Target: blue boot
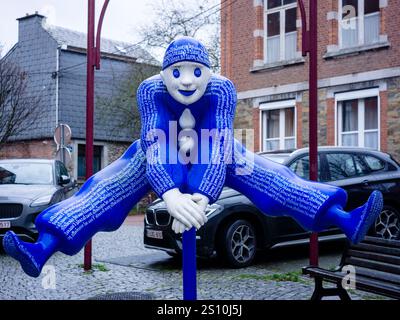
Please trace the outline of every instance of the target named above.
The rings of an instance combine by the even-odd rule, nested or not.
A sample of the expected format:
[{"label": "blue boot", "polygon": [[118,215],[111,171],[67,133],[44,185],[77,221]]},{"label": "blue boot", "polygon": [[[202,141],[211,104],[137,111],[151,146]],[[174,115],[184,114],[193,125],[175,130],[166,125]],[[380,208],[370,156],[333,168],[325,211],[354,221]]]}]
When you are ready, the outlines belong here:
[{"label": "blue boot", "polygon": [[55,237],[47,233],[42,233],[36,243],[30,243],[21,241],[13,231],[8,231],[3,238],[3,247],[7,254],[19,261],[25,273],[33,277],[37,277],[40,275],[42,268],[51,255],[56,251],[58,241]]},{"label": "blue boot", "polygon": [[328,227],[332,225],[338,226],[345,234],[352,244],[356,244],[363,240],[367,232],[382,210],[383,204],[383,197],[380,191],[374,190],[365,204],[349,212],[344,211],[340,206],[335,205],[330,208],[324,218],[324,224],[329,223]]}]

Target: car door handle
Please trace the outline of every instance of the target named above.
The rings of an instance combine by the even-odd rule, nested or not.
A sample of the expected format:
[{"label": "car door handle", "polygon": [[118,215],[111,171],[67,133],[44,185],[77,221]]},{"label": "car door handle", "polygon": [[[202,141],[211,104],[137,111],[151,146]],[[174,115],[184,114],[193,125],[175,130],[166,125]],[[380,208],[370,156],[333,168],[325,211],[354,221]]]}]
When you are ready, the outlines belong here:
[{"label": "car door handle", "polygon": [[369,184],[369,180],[363,180],[363,185],[368,186]]}]

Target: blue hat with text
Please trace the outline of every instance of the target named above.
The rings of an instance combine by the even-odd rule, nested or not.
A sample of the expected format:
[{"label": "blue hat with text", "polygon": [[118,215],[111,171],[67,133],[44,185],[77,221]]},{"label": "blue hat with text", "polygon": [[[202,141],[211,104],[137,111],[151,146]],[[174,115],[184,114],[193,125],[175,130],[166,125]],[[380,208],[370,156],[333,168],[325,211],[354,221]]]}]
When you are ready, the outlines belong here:
[{"label": "blue hat with text", "polygon": [[203,44],[194,38],[185,36],[171,42],[166,51],[164,56],[162,69],[165,69],[174,64],[178,62],[185,61],[196,62],[204,65],[210,68],[210,63],[209,56],[207,50]]}]

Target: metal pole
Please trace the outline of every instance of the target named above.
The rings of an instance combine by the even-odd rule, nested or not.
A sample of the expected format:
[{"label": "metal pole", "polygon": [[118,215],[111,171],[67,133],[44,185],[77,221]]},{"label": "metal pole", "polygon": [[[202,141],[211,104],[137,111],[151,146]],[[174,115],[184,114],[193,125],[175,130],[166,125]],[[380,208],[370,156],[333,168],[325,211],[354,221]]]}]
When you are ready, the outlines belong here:
[{"label": "metal pole", "polygon": [[[95,0],[88,0],[88,21],[87,44],[87,81],[86,112],[86,143],[85,152],[86,174],[86,181],[93,175],[93,125],[94,103],[94,77],[95,55],[94,38],[95,40]],[[90,270],[92,266],[92,244],[90,239],[85,246],[84,251],[84,270]]]},{"label": "metal pole", "polygon": [[[318,181],[318,68],[317,70],[318,62],[318,38],[317,40],[318,32],[318,0],[310,0],[309,15],[309,22],[310,26],[309,35],[309,39],[310,57],[309,62],[310,66],[309,71],[309,147],[310,171],[310,180]],[[310,265],[314,266],[318,266],[318,233],[312,233],[310,240]]]},{"label": "metal pole", "polygon": [[183,246],[183,262],[182,266],[183,280],[183,299],[191,301],[193,300],[197,300],[197,280],[196,251],[196,230],[193,226],[189,231],[185,231],[182,236]]},{"label": "metal pole", "polygon": [[[93,132],[94,112],[94,77],[95,67],[100,70],[100,61],[101,57],[100,53],[101,43],[101,33],[104,16],[110,0],[105,0],[99,19],[99,23],[97,28],[96,43],[95,42],[95,0],[88,0],[88,21],[87,44],[87,88],[86,107],[87,105],[86,114],[86,145],[85,152],[86,174],[86,181],[93,175],[93,144],[94,136]],[[84,270],[90,270],[92,263],[92,242],[90,239],[85,246],[84,253]]]},{"label": "metal pole", "polygon": [[64,155],[65,147],[65,143],[64,134],[65,136],[64,126],[65,125],[61,124],[61,135],[60,139],[61,151],[61,161],[65,166],[65,153]]}]

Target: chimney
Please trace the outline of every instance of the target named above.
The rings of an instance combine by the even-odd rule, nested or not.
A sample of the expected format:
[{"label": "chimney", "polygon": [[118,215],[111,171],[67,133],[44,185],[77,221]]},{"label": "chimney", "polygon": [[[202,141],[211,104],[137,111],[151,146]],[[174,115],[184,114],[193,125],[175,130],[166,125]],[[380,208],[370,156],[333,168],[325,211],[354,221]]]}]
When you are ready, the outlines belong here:
[{"label": "chimney", "polygon": [[37,10],[34,14],[28,14],[28,13],[23,17],[17,19],[19,23],[18,40],[18,42],[22,42],[28,39],[32,39],[34,32],[34,30],[38,28],[42,28],[42,26],[45,21],[46,17],[42,15],[40,15]]}]

